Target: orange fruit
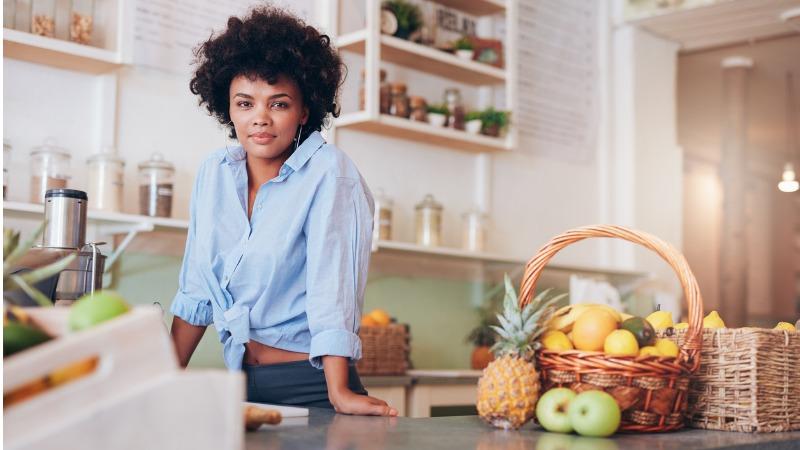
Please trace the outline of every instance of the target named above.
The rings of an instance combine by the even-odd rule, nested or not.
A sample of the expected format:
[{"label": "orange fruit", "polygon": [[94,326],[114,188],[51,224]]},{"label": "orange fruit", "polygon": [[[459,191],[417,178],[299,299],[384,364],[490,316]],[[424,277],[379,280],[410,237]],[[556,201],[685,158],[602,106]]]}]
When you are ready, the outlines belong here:
[{"label": "orange fruit", "polygon": [[618,323],[616,319],[606,311],[598,308],[594,308],[588,310],[579,316],[573,326],[573,343],[576,349],[584,351],[603,351],[606,337],[618,328]]},{"label": "orange fruit", "polygon": [[385,310],[379,309],[375,309],[369,313],[369,317],[370,317],[380,326],[388,326],[391,322],[391,317]]},{"label": "orange fruit", "polygon": [[367,315],[366,315],[362,317],[361,322],[361,326],[379,326],[379,325],[371,316]]}]

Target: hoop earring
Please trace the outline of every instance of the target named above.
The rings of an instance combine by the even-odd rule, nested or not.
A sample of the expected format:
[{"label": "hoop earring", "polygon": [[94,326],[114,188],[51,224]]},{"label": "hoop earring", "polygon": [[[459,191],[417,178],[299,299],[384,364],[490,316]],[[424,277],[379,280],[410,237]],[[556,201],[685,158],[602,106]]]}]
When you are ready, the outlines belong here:
[{"label": "hoop earring", "polygon": [[298,134],[295,140],[295,149],[296,151],[299,145],[302,132],[302,130],[303,124],[301,124],[299,128]]}]

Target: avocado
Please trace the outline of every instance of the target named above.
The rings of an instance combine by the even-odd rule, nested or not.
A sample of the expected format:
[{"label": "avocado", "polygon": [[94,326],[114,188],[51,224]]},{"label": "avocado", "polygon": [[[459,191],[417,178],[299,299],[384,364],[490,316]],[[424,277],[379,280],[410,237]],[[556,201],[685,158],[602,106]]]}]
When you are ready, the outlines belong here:
[{"label": "avocado", "polygon": [[52,338],[40,330],[29,325],[11,322],[3,326],[3,352],[5,357],[47,341]]},{"label": "avocado", "polygon": [[635,336],[640,348],[654,344],[656,339],[656,334],[652,325],[646,320],[640,317],[632,317],[621,322],[620,328],[630,331]]}]

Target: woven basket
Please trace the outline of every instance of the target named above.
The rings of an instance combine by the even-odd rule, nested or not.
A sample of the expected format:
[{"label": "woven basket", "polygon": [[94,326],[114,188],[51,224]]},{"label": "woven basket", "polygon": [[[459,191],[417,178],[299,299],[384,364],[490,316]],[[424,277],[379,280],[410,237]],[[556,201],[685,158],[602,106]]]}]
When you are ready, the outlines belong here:
[{"label": "woven basket", "polygon": [[359,336],[362,342],[362,357],[357,363],[356,367],[360,375],[404,375],[408,367],[409,347],[409,333],[406,325],[393,323],[386,326],[361,326]]},{"label": "woven basket", "polygon": [[623,239],[651,249],[664,259],[675,271],[682,285],[688,305],[689,327],[677,358],[650,356],[641,357],[627,356],[609,356],[601,352],[543,350],[536,353],[537,364],[541,371],[543,391],[556,387],[568,387],[578,392],[593,389],[606,391],[616,399],[622,411],[622,420],[619,431],[636,432],[659,432],[675,430],[684,427],[690,376],[700,365],[702,301],[696,280],[681,253],[660,239],[649,234],[618,226],[597,225],[573,229],[552,239],[527,263],[521,285],[519,300],[522,308],[532,300],[536,284],[545,266],[558,251],[571,244],[587,238],[602,237]]},{"label": "woven basket", "polygon": [[[800,333],[777,330],[753,328],[709,329],[703,331],[702,362],[690,385],[689,398],[689,423],[691,427],[717,430],[747,432],[775,432],[800,430]],[[680,344],[686,340],[685,330],[670,329],[662,334]]]}]

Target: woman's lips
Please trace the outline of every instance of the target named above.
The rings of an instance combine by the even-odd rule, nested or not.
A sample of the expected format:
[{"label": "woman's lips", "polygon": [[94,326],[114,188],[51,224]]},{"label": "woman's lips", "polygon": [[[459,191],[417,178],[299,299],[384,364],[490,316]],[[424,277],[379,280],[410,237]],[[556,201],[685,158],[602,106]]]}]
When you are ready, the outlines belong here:
[{"label": "woman's lips", "polygon": [[263,133],[255,133],[250,136],[252,141],[258,144],[269,144],[277,137],[271,134],[261,132]]}]

